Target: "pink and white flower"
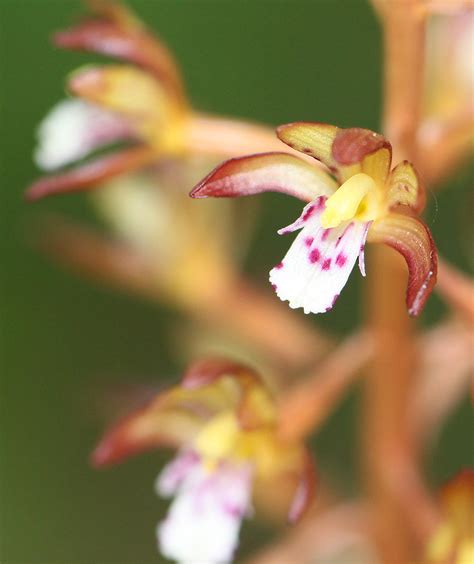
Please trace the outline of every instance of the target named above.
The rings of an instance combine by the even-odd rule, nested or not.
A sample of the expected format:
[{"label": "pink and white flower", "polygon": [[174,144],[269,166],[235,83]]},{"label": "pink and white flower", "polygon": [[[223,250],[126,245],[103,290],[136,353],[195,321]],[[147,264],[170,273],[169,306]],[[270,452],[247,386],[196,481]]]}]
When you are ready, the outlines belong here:
[{"label": "pink and white flower", "polygon": [[203,460],[195,451],[186,451],[181,453],[163,469],[157,481],[156,487],[159,494],[164,497],[174,496],[166,519],[157,527],[157,534],[160,550],[165,557],[181,562],[219,563],[230,562],[237,547],[240,527],[243,518],[251,513],[252,465],[244,464],[221,463],[216,468],[208,469]]},{"label": "pink and white flower", "polygon": [[149,403],[114,426],[103,438],[91,457],[95,465],[101,466],[120,461],[129,455],[160,446],[169,446],[177,448],[177,456],[161,471],[155,487],[159,495],[173,498],[167,516],[157,527],[158,546],[163,555],[179,563],[221,564],[232,561],[238,542],[242,519],[253,516],[253,505],[258,508],[263,499],[255,497],[258,492],[278,497],[281,489],[288,521],[294,522],[302,515],[312,499],[315,487],[314,469],[310,456],[302,443],[283,439],[279,435],[276,405],[258,376],[249,368],[223,360],[214,359],[197,362],[190,367],[180,385],[159,394]]},{"label": "pink and white flower", "polygon": [[366,241],[386,243],[402,254],[408,264],[409,276],[406,301],[409,313],[415,316],[420,312],[435,283],[437,268],[437,254],[429,229],[415,216],[422,211],[425,201],[424,189],[413,166],[405,160],[391,170],[391,145],[385,138],[371,131],[357,128],[343,129],[331,125],[301,122],[278,127],[277,136],[292,148],[321,161],[327,167],[326,171],[296,156],[284,153],[264,153],[229,160],[217,167],[192,190],[191,198],[232,197],[258,194],[267,191],[275,191],[294,196],[308,203],[297,220],[289,226],[279,230],[280,235],[301,229],[283,260],[270,271],[270,281],[278,296],[293,308],[302,308],[307,313],[323,313],[332,308],[358,259],[361,273],[365,276],[364,249]]}]

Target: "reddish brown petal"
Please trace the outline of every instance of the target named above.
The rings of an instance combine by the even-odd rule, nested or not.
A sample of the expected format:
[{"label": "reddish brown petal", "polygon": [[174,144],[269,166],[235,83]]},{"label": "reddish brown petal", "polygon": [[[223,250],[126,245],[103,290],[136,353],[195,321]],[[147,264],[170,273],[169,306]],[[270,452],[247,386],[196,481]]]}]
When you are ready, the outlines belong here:
[{"label": "reddish brown petal", "polygon": [[169,50],[157,39],[152,37],[142,28],[121,27],[114,22],[102,20],[88,20],[74,27],[55,34],[53,40],[56,45],[63,48],[78,50],[90,51],[119,58],[138,65],[148,70],[180,97],[184,97],[182,82],[177,66]]},{"label": "reddish brown petal", "polygon": [[303,460],[301,466],[301,471],[297,487],[288,513],[288,521],[293,524],[300,519],[313,501],[316,489],[316,471],[314,462],[309,451],[305,450],[303,456]]},{"label": "reddish brown petal", "polygon": [[367,129],[355,128],[341,129],[336,136],[332,149],[332,153],[334,158],[337,163],[340,181],[343,182],[353,175],[362,172],[372,177],[376,182],[380,188],[384,188],[390,171],[392,151],[390,143],[381,135]]},{"label": "reddish brown petal", "polygon": [[437,251],[429,229],[422,221],[414,217],[394,212],[374,222],[370,228],[368,238],[369,242],[385,243],[399,252],[403,255],[407,263],[409,273],[406,300],[409,313],[415,316],[419,314],[423,307],[435,284],[437,275]]},{"label": "reddish brown petal", "polygon": [[298,198],[304,201],[310,201],[321,195],[331,196],[337,186],[328,174],[292,155],[278,152],[274,153],[264,153],[231,159],[218,166],[191,191],[190,196],[194,198],[215,197],[233,197],[257,194],[268,191],[281,192]]},{"label": "reddish brown petal", "polygon": [[154,161],[156,157],[153,151],[146,147],[139,146],[99,158],[69,170],[63,173],[42,178],[32,184],[28,189],[25,196],[27,200],[34,201],[52,195],[93,189],[97,187],[97,184],[109,179],[114,176],[140,168]]},{"label": "reddish brown petal", "polygon": [[158,447],[178,448],[190,440],[199,430],[201,423],[198,419],[186,414],[171,413],[167,414],[154,413],[149,407],[144,407],[120,421],[105,434],[91,455],[91,462],[96,466],[102,466],[116,463],[135,454]]},{"label": "reddish brown petal", "polygon": [[351,165],[359,163],[368,155],[372,154],[383,148],[391,149],[390,143],[381,135],[370,130],[359,128],[340,129],[334,140],[332,148],[332,154],[335,161],[341,165]]},{"label": "reddish brown petal", "polygon": [[424,209],[426,198],[425,193],[425,189],[414,166],[407,161],[403,161],[396,166],[391,172],[388,183],[388,198],[390,207],[401,205],[406,205],[413,209],[415,213],[419,214]]}]

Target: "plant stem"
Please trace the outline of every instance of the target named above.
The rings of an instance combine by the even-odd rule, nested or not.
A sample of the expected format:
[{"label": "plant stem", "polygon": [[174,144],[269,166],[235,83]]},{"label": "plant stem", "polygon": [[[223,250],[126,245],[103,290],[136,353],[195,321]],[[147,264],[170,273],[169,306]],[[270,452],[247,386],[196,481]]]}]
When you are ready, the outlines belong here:
[{"label": "plant stem", "polygon": [[[416,365],[413,326],[407,315],[404,299],[407,278],[405,264],[389,248],[375,247],[371,254],[369,294],[369,324],[373,332],[374,344],[374,357],[365,388],[365,414],[364,427],[366,476],[372,504],[377,545],[382,562],[413,562],[415,558],[412,515],[416,512],[422,520],[420,535],[431,526],[432,509],[420,476],[409,425],[408,410]],[[416,164],[416,133],[419,121],[422,94],[425,23],[424,14],[415,0],[400,0],[393,2],[383,0],[376,3],[384,27],[385,71],[383,129],[394,148],[394,164],[405,158]],[[416,510],[410,515],[410,508]]]}]

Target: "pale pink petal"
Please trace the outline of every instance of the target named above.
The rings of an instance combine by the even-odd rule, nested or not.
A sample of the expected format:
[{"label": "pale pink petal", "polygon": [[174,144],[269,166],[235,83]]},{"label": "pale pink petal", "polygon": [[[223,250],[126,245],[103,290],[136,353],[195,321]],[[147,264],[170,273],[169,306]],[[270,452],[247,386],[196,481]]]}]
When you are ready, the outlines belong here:
[{"label": "pale pink petal", "polygon": [[230,159],[217,167],[190,192],[190,196],[194,198],[221,197],[236,197],[254,195],[270,191],[287,194],[308,202],[320,195],[330,196],[336,191],[338,186],[328,173],[316,167],[293,155],[285,153],[272,152],[252,155]]},{"label": "pale pink petal", "polygon": [[365,245],[368,233],[368,231],[372,222],[368,222],[367,224],[366,222],[366,227],[362,242],[360,248],[358,264],[360,272],[361,272],[362,276],[366,277],[365,262]]},{"label": "pale pink petal", "polygon": [[252,474],[250,466],[223,464],[214,469],[209,470],[201,464],[193,465],[181,482],[166,519],[157,527],[159,547],[165,557],[177,562],[222,563],[231,562],[234,552],[237,547],[240,527],[242,519],[249,511],[250,506]]},{"label": "pale pink petal", "polygon": [[60,102],[52,109],[40,124],[37,131],[38,143],[34,156],[36,164],[43,170],[54,170],[84,157],[95,149],[119,140],[133,138],[133,132],[131,126],[126,120],[119,116],[78,99],[68,99]]},{"label": "pale pink petal", "polygon": [[163,497],[168,497],[174,494],[185,478],[200,462],[199,456],[193,451],[187,450],[180,454],[164,467],[157,479],[155,486],[157,493]]},{"label": "pale pink petal", "polygon": [[325,206],[325,198],[321,197],[307,205],[300,217],[291,225],[278,232],[282,234],[302,228],[283,260],[270,273],[270,281],[280,299],[288,301],[291,308],[303,308],[305,313],[321,313],[330,310],[337,299],[349,276],[365,242],[368,224],[356,221],[346,222],[335,228],[325,229],[321,226],[320,218]]}]

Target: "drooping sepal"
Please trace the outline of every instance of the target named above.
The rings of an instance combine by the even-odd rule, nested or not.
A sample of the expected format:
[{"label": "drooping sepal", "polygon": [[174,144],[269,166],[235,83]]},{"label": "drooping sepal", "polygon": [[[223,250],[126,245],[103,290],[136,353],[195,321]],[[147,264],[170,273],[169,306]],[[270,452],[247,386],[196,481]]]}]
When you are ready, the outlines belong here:
[{"label": "drooping sepal", "polygon": [[426,199],[425,189],[415,168],[409,161],[401,161],[391,172],[388,182],[388,201],[391,208],[401,205],[409,206],[416,214],[420,214],[425,205]]},{"label": "drooping sepal", "polygon": [[310,201],[321,195],[329,196],[336,190],[337,186],[333,179],[326,173],[314,167],[295,156],[284,153],[266,153],[231,159],[218,166],[191,191],[190,196],[194,198],[217,197],[234,197],[259,194],[268,191],[285,193],[304,201]]},{"label": "drooping sepal", "polygon": [[138,452],[161,446],[166,446],[179,448],[192,442],[205,424],[217,415],[226,412],[235,413],[240,429],[247,431],[267,427],[275,422],[276,416],[275,407],[271,397],[255,372],[243,365],[220,359],[206,359],[195,363],[187,370],[181,384],[159,394],[150,402],[111,428],[99,444],[92,456],[93,463],[100,466],[113,463]]},{"label": "drooping sepal", "polygon": [[32,184],[27,190],[25,197],[27,201],[35,201],[53,195],[93,189],[99,183],[110,179],[125,172],[130,172],[151,163],[156,157],[155,153],[146,146],[137,146],[95,159],[86,163],[57,174],[41,178]]},{"label": "drooping sepal", "polygon": [[169,447],[180,448],[192,442],[204,424],[217,414],[224,410],[233,409],[239,398],[239,387],[229,378],[223,378],[198,389],[188,389],[177,386],[159,394],[151,401],[114,425],[104,436],[92,454],[93,465],[101,466],[118,462],[125,458],[143,451],[159,447]]},{"label": "drooping sepal", "polygon": [[437,251],[430,230],[422,221],[412,216],[401,213],[392,212],[380,219],[373,222],[368,234],[368,242],[384,243],[401,253],[405,259],[408,267],[408,281],[406,299],[409,314],[415,316],[420,313],[436,282],[437,272]]}]

